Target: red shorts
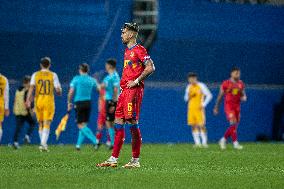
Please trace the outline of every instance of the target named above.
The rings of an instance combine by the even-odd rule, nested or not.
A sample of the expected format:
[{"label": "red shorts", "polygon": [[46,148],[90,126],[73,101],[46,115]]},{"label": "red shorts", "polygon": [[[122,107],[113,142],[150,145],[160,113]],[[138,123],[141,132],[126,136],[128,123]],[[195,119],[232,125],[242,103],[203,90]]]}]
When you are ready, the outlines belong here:
[{"label": "red shorts", "polygon": [[118,99],[115,115],[115,118],[118,118],[126,120],[131,119],[133,119],[137,121],[139,120],[141,104],[142,104],[142,100],[144,92],[144,88],[142,87],[137,87],[129,89],[127,88],[122,90],[122,91]]},{"label": "red shorts", "polygon": [[233,122],[238,122],[236,123],[240,122],[240,107],[228,107],[230,106],[226,107],[225,105],[225,110],[226,116],[228,121]]}]

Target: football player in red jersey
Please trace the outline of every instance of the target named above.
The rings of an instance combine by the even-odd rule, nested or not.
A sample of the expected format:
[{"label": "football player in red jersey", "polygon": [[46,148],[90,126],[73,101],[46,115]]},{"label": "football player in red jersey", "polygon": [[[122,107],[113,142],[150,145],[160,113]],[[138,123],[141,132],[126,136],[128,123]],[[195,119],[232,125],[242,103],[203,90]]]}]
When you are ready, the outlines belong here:
[{"label": "football player in red jersey", "polygon": [[224,108],[226,116],[230,124],[230,126],[226,131],[224,135],[219,142],[221,149],[225,149],[226,147],[226,142],[229,137],[232,139],[234,148],[237,149],[242,149],[243,147],[238,143],[237,136],[237,128],[240,121],[240,107],[241,101],[245,101],[247,100],[247,96],[246,96],[244,83],[240,80],[240,69],[238,68],[233,68],[231,71],[231,75],[230,79],[224,81],[221,86],[219,94],[217,98],[216,104],[213,111],[215,115],[217,115],[219,111],[218,110],[220,104],[223,96],[224,96]]},{"label": "football player in red jersey", "polygon": [[137,39],[139,27],[136,23],[125,23],[123,27],[121,36],[123,44],[127,46],[125,50],[124,59],[124,67],[120,84],[122,90],[119,96],[116,109],[115,116],[115,138],[114,145],[111,158],[102,163],[96,165],[102,167],[116,167],[120,151],[124,142],[125,136],[125,126],[128,126],[130,129],[132,137],[132,157],[129,163],[128,163],[122,167],[127,168],[133,168],[140,167],[139,158],[142,141],[141,135],[138,123],[139,119],[141,104],[143,96],[144,88],[144,81],[148,76],[154,72],[155,68],[153,62],[144,47],[137,43]]}]

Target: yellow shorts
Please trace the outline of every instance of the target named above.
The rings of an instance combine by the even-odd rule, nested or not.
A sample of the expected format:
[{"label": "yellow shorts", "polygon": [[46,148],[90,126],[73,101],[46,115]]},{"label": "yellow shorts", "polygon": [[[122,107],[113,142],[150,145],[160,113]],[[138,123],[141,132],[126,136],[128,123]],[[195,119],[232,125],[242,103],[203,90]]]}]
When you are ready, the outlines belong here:
[{"label": "yellow shorts", "polygon": [[0,103],[0,122],[3,122],[4,120],[5,108],[3,103]]},{"label": "yellow shorts", "polygon": [[35,107],[35,111],[37,119],[39,122],[46,121],[52,121],[54,116],[55,111],[55,107],[53,103],[37,103]]},{"label": "yellow shorts", "polygon": [[205,114],[203,110],[192,110],[188,111],[188,125],[193,126],[204,126],[205,124]]}]

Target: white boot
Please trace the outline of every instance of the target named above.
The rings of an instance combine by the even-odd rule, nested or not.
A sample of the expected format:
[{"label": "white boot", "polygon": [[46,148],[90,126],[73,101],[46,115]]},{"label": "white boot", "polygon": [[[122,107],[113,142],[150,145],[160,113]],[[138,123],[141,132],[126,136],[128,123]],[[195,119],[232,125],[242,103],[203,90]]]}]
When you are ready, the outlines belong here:
[{"label": "white boot", "polygon": [[243,148],[244,147],[237,142],[239,141],[235,141],[234,143],[233,141],[233,147],[238,150],[242,150]]},{"label": "white boot", "polygon": [[222,150],[225,150],[226,148],[226,139],[223,137],[222,137],[219,142],[219,145]]}]

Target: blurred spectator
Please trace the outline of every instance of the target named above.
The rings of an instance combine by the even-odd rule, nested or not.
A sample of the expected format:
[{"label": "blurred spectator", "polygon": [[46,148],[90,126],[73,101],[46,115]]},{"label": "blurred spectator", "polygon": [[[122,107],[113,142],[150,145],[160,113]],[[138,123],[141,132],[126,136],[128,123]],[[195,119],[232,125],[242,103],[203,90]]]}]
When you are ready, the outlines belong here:
[{"label": "blurred spectator", "polygon": [[15,149],[18,149],[19,147],[18,137],[25,122],[29,123],[29,128],[25,136],[25,143],[31,143],[30,138],[36,123],[32,110],[27,108],[25,104],[29,87],[30,85],[30,76],[25,76],[22,84],[17,90],[15,95],[14,108],[13,112],[14,111],[16,122],[16,127],[14,135],[14,141],[13,145]]}]

